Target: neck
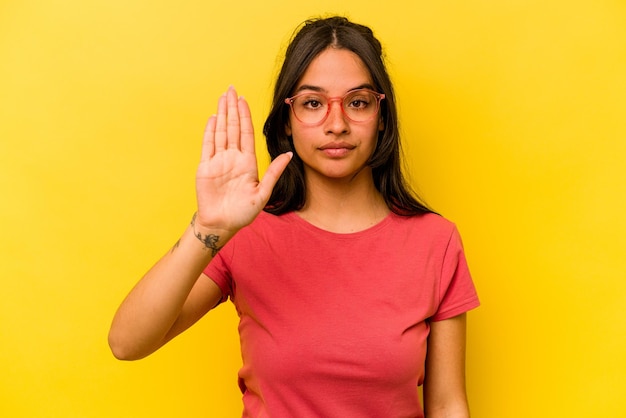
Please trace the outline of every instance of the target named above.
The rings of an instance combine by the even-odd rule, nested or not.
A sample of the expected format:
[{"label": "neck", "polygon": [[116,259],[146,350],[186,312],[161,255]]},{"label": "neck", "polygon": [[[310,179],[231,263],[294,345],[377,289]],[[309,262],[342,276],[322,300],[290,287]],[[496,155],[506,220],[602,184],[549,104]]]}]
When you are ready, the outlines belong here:
[{"label": "neck", "polygon": [[339,179],[319,178],[313,175],[307,175],[307,197],[305,206],[298,212],[299,216],[318,227],[332,232],[343,233],[357,232],[368,228],[378,223],[388,215],[389,210],[382,196],[375,187],[370,169],[366,168],[350,179]]}]

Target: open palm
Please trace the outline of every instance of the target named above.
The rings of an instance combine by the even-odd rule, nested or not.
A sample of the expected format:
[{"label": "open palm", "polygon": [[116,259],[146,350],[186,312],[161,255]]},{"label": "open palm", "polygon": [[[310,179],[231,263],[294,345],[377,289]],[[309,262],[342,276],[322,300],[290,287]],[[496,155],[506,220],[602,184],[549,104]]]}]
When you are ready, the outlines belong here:
[{"label": "open palm", "polygon": [[225,230],[233,233],[252,222],[262,210],[271,195],[271,191],[290,160],[291,153],[280,155],[271,163],[263,179],[259,181],[252,120],[247,102],[242,98],[238,98],[235,89],[231,87],[219,100],[217,115],[213,115],[208,121],[204,136],[201,161],[198,168],[196,178],[196,189],[198,205],[197,224],[208,228]]}]

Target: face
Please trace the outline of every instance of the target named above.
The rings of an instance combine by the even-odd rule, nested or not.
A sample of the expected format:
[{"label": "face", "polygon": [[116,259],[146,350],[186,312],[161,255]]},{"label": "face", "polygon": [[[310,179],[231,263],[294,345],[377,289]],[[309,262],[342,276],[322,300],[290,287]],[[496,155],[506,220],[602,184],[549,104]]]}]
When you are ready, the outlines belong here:
[{"label": "face", "polygon": [[[291,111],[286,133],[292,137],[295,150],[303,162],[307,181],[312,181],[316,178],[351,179],[356,175],[371,176],[371,170],[366,165],[376,146],[378,134],[384,128],[380,114],[366,122],[352,122],[342,112],[341,101],[331,101],[330,112],[325,120],[317,125],[306,125],[297,120]],[[299,81],[294,91],[294,95],[305,92],[321,93],[329,97],[343,97],[346,93],[359,88],[374,89],[372,78],[367,68],[359,57],[350,50],[329,48],[319,54],[311,63]]]}]

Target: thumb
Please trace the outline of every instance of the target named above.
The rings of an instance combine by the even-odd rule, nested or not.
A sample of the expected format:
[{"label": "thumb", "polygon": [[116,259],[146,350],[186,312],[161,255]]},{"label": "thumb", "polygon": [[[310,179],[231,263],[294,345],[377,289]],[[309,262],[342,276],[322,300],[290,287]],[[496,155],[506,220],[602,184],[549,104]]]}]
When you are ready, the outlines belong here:
[{"label": "thumb", "polygon": [[268,200],[275,185],[291,160],[293,156],[293,152],[288,152],[280,155],[271,162],[267,170],[259,184],[259,191],[265,202]]}]

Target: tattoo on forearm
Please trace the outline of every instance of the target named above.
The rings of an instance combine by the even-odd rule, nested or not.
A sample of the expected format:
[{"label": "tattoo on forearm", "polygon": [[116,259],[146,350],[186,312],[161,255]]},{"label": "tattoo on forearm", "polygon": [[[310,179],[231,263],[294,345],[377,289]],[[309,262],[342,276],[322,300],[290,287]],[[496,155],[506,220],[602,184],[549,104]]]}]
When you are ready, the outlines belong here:
[{"label": "tattoo on forearm", "polygon": [[211,251],[213,258],[217,254],[222,247],[219,247],[217,244],[220,238],[220,236],[212,234],[208,234],[204,236],[199,232],[196,232],[195,227],[195,222],[197,214],[198,213],[194,213],[191,221],[191,225],[193,230],[194,235],[198,240],[204,244],[204,248]]}]

